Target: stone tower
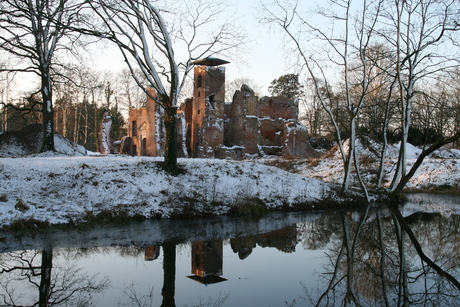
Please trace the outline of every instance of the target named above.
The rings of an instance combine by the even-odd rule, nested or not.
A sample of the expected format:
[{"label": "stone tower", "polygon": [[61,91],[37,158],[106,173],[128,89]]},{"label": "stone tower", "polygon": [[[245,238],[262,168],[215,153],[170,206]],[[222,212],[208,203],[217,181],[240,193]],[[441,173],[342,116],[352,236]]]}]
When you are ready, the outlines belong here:
[{"label": "stone tower", "polygon": [[188,101],[186,107],[191,114],[187,129],[187,149],[191,157],[216,157],[216,150],[222,146],[224,138],[224,129],[225,81],[225,68],[220,65],[230,63],[221,59],[211,58],[206,58],[195,62],[194,75],[193,99]]}]

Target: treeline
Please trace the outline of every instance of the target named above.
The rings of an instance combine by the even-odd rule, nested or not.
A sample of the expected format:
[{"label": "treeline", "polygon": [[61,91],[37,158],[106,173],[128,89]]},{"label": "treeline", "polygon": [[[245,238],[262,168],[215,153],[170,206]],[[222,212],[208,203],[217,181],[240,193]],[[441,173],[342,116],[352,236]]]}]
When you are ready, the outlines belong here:
[{"label": "treeline", "polygon": [[[131,76],[126,70],[115,75],[90,69],[86,67],[73,67],[66,71],[67,75],[64,79],[57,74],[53,90],[54,96],[54,125],[55,131],[72,141],[83,146],[90,151],[99,151],[98,137],[104,112],[108,112],[112,118],[112,127],[111,136],[113,140],[120,140],[126,133],[125,120],[129,108],[137,108],[142,106],[146,99],[145,95],[139,87],[135,85]],[[24,94],[22,98],[11,99],[0,110],[0,122],[1,132],[19,130],[28,125],[42,122],[41,103],[41,96],[38,91]]]},{"label": "treeline", "polygon": [[[460,80],[452,76],[460,76],[460,71],[456,70],[445,72],[443,76],[434,81],[415,88],[412,98],[411,113],[411,124],[408,131],[407,142],[416,146],[422,146],[435,143],[450,136],[460,129]],[[367,135],[380,142],[386,140],[390,143],[395,143],[401,141],[403,130],[401,123],[401,103],[397,93],[392,88],[391,78],[387,75],[387,80],[382,77],[374,80],[364,99],[357,117],[357,135]],[[321,104],[315,93],[315,89],[310,81],[302,87],[301,106],[304,110],[302,119],[309,129],[310,133],[315,136],[326,136],[331,140],[337,140],[336,130],[325,108]],[[328,97],[327,102],[339,128],[341,139],[350,139],[351,132],[349,107],[346,95],[345,86],[336,84],[334,88],[330,85],[327,89],[323,86],[320,90]],[[358,100],[361,93],[350,91],[353,100]],[[460,148],[460,141],[456,140],[452,146]]]}]

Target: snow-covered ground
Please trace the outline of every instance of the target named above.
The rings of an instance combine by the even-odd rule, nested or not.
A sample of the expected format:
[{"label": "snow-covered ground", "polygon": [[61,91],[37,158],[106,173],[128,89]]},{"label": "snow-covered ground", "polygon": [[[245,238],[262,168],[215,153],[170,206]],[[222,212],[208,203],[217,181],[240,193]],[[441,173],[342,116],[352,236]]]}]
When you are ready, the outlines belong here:
[{"label": "snow-covered ground", "polygon": [[[270,208],[279,208],[286,205],[305,204],[313,206],[326,199],[340,203],[343,199],[337,196],[333,185],[287,172],[275,167],[267,166],[254,160],[245,162],[211,159],[179,159],[179,164],[184,172],[177,176],[169,176],[157,165],[161,158],[120,156],[85,155],[83,148],[70,147],[66,140],[56,135],[55,140],[56,147],[61,153],[32,154],[27,156],[0,158],[0,226],[9,224],[18,219],[33,219],[54,224],[81,221],[90,213],[95,215],[104,210],[127,212],[132,215],[168,217],[185,210],[190,214],[225,214],[232,206],[250,203],[262,203]],[[18,155],[23,153],[20,147],[8,146],[8,152]]]},{"label": "snow-covered ground", "polygon": [[0,160],[1,179],[0,194],[3,200],[0,204],[1,224],[7,224],[17,218],[32,218],[53,223],[67,222],[71,219],[79,221],[87,210],[96,214],[105,209],[125,210],[133,214],[140,214],[147,217],[159,215],[166,217],[180,210],[184,206],[193,211],[219,214],[227,212],[231,206],[253,200],[261,200],[270,207],[279,207],[283,204],[318,202],[325,198],[334,197],[335,193],[330,189],[330,185],[254,162],[234,162],[222,160],[186,159],[178,161],[184,169],[184,173],[174,177],[167,174],[158,167],[156,158],[142,157],[110,156],[98,157],[45,157],[23,158],[4,158]]},{"label": "snow-covered ground", "polygon": [[[121,212],[148,217],[158,216],[167,217],[186,211],[190,214],[225,214],[234,205],[262,203],[270,208],[278,208],[302,204],[313,207],[324,201],[340,202],[345,201],[336,194],[337,187],[334,183],[340,183],[342,174],[341,162],[337,154],[321,160],[314,166],[306,161],[297,163],[296,174],[284,171],[276,167],[264,165],[268,160],[258,159],[246,161],[234,161],[211,159],[178,159],[183,173],[177,176],[169,176],[158,166],[159,158],[144,157],[85,155],[85,149],[72,147],[61,138],[55,137],[56,146],[61,153],[53,154],[37,154],[19,157],[5,157],[0,159],[0,226],[11,224],[14,220],[33,219],[54,224],[83,221],[88,214],[97,214],[102,211]],[[458,151],[443,151],[436,154],[440,156],[451,155],[447,157],[433,157],[425,163],[410,183],[410,187],[423,187],[427,185],[447,185],[458,186],[460,180],[458,159],[460,155]],[[20,149],[8,146],[10,156],[23,154]],[[414,160],[419,152],[415,147],[409,153],[410,162]],[[361,155],[369,154],[362,148]]]},{"label": "snow-covered ground", "polygon": [[[430,157],[426,158],[406,187],[414,191],[422,191],[439,190],[443,188],[450,190],[460,189],[460,150],[454,149],[443,148],[434,152]],[[301,164],[297,167],[296,172],[306,177],[319,179],[324,182],[341,183],[343,179],[343,163],[338,150],[335,153],[320,159]],[[362,168],[365,181],[375,180],[375,172],[378,167],[379,157],[375,154],[381,150],[380,144],[371,144],[371,146],[365,147],[358,142],[357,149],[360,161],[360,168]],[[387,186],[392,180],[399,151],[399,144],[389,145],[386,154],[387,160],[384,181]],[[422,151],[422,149],[416,147],[408,143],[407,150],[407,170],[408,172]],[[369,165],[374,171],[368,174]],[[343,146],[347,149],[347,143]]]}]

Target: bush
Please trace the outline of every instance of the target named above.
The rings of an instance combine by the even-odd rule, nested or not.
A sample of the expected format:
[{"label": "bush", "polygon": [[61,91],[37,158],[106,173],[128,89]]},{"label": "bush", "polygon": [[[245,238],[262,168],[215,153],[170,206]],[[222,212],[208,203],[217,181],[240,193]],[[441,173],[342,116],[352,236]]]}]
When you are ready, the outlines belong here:
[{"label": "bush", "polygon": [[229,215],[240,216],[255,216],[267,214],[268,210],[264,202],[259,199],[246,199],[245,201],[234,206],[229,209],[228,213]]}]

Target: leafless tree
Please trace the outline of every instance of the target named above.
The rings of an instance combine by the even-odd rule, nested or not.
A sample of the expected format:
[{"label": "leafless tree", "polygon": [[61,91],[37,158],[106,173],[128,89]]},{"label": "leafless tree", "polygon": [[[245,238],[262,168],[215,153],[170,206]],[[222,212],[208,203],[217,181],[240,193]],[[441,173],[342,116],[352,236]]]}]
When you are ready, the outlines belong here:
[{"label": "leafless tree", "polygon": [[[74,267],[68,266],[61,267],[53,262],[53,249],[49,246],[40,251],[27,251],[13,252],[6,254],[2,254],[2,263],[0,267],[0,304],[3,306],[57,306],[71,305],[76,306],[89,306],[93,305],[92,296],[94,293],[103,292],[111,285],[107,278],[99,278],[80,272],[80,269]],[[30,296],[22,292],[14,291],[17,289],[26,289],[31,288]],[[38,292],[38,295],[33,295]]]},{"label": "leafless tree", "polygon": [[236,91],[240,90],[242,85],[245,84],[254,90],[256,96],[260,96],[261,91],[262,93],[262,88],[253,80],[248,78],[240,77],[242,78],[237,78],[230,81],[226,83],[226,101],[232,101],[233,97]]},{"label": "leafless tree", "polygon": [[[300,1],[281,2],[277,0],[273,5],[263,5],[266,21],[277,26],[283,30],[293,44],[293,48],[298,55],[300,64],[305,67],[309,78],[313,81],[316,95],[329,116],[335,128],[344,163],[345,173],[343,183],[343,191],[349,190],[351,172],[353,167],[366,199],[369,199],[367,189],[361,177],[356,154],[356,136],[358,115],[368,93],[369,86],[372,81],[371,66],[366,49],[372,45],[376,24],[383,1],[368,2],[364,0],[356,11],[351,0],[330,1],[330,8],[321,8],[315,18],[323,18],[316,24],[300,10]],[[336,70],[342,77],[344,99],[348,116],[348,128],[350,135],[349,147],[346,153],[342,145],[337,115],[326,101],[332,96],[329,91],[332,77],[327,75],[326,68],[330,65],[335,66]],[[310,44],[315,41],[319,43],[324,52],[309,55],[306,43]],[[359,80],[352,85],[353,78],[351,72],[352,64],[354,64],[353,70],[360,70]],[[319,80],[324,80],[325,87],[320,87]],[[352,59],[357,59],[356,63],[352,63]],[[327,60],[322,59],[323,55]]]},{"label": "leafless tree", "polygon": [[[417,85],[425,80],[438,78],[440,73],[459,65],[458,56],[458,50],[455,46],[454,36],[460,29],[458,15],[460,4],[457,0],[443,0],[439,1],[417,0],[410,1],[402,0],[386,3],[383,25],[380,33],[394,51],[394,57],[395,77],[400,104],[400,117],[402,134],[400,151],[395,174],[391,185],[392,195],[396,198],[400,195],[405,185],[420,165],[423,159],[414,164],[410,172],[406,173],[406,151],[408,134],[411,123],[413,101],[417,91]],[[460,131],[456,131],[454,135],[436,145],[425,149],[421,156],[424,157],[441,146],[456,139],[460,136]]]},{"label": "leafless tree", "polygon": [[3,67],[3,71],[14,72],[33,72],[40,78],[41,108],[43,127],[43,142],[40,151],[54,151],[54,122],[52,75],[54,68],[57,64],[56,59],[58,53],[64,50],[75,53],[75,45],[80,35],[68,29],[70,24],[75,25],[83,21],[82,13],[82,2],[77,0],[53,0],[45,1],[23,0],[3,0],[0,6],[0,32],[0,49],[8,53],[21,62],[16,66]]},{"label": "leafless tree", "polygon": [[139,80],[141,84],[146,84],[145,76],[143,74],[139,69],[133,73],[137,76],[133,79],[132,74],[129,69],[125,68],[119,73],[118,78],[118,85],[119,83],[121,94],[120,92],[121,98],[125,100],[124,103],[128,109],[133,108],[139,108],[143,106],[146,100],[146,96],[144,92],[141,87],[139,87],[135,81],[135,79]]},{"label": "leafless tree", "polygon": [[[164,164],[166,170],[171,173],[177,173],[176,115],[179,95],[187,77],[192,68],[194,61],[207,56],[212,56],[216,54],[224,54],[240,46],[244,41],[241,31],[234,26],[234,19],[218,19],[229,7],[219,2],[202,0],[181,2],[162,6],[160,2],[127,0],[122,2],[116,1],[89,1],[90,5],[103,21],[108,30],[106,33],[92,33],[109,39],[118,46],[129,69],[136,82],[150,98],[154,99],[164,110],[165,139],[164,150],[165,159]],[[144,83],[135,72],[140,70],[148,83]],[[156,96],[148,92],[148,86],[155,88]]]},{"label": "leafless tree", "polygon": [[[391,187],[392,197],[397,198],[408,181],[423,160],[421,157],[410,172],[406,171],[406,158],[407,139],[411,122],[414,98],[419,95],[432,98],[426,88],[431,88],[442,74],[459,66],[456,38],[459,28],[458,15],[459,1],[445,0],[436,1],[422,0],[405,1],[370,0],[357,3],[348,0],[331,1],[329,6],[321,7],[315,15],[304,13],[301,2],[276,0],[273,4],[263,4],[264,20],[284,31],[289,39],[287,46],[292,48],[298,56],[300,65],[305,68],[310,79],[314,81],[315,94],[330,118],[335,128],[344,163],[343,191],[349,188],[352,165],[357,179],[366,196],[369,183],[364,182],[358,165],[355,142],[360,121],[372,119],[377,113],[370,102],[377,98],[381,112],[379,116],[383,121],[379,123],[383,128],[383,136],[385,140],[388,129],[395,126],[394,111],[398,110],[399,126],[402,133],[400,153]],[[333,84],[338,84],[341,89],[341,100],[345,101],[350,141],[346,153],[341,143],[340,111],[331,101],[333,96],[330,90]],[[421,156],[425,157],[434,150],[458,138],[457,130],[453,132],[443,140],[426,148]],[[378,185],[381,186],[383,180],[386,146],[382,148]],[[429,102],[434,107],[437,103]]]}]

